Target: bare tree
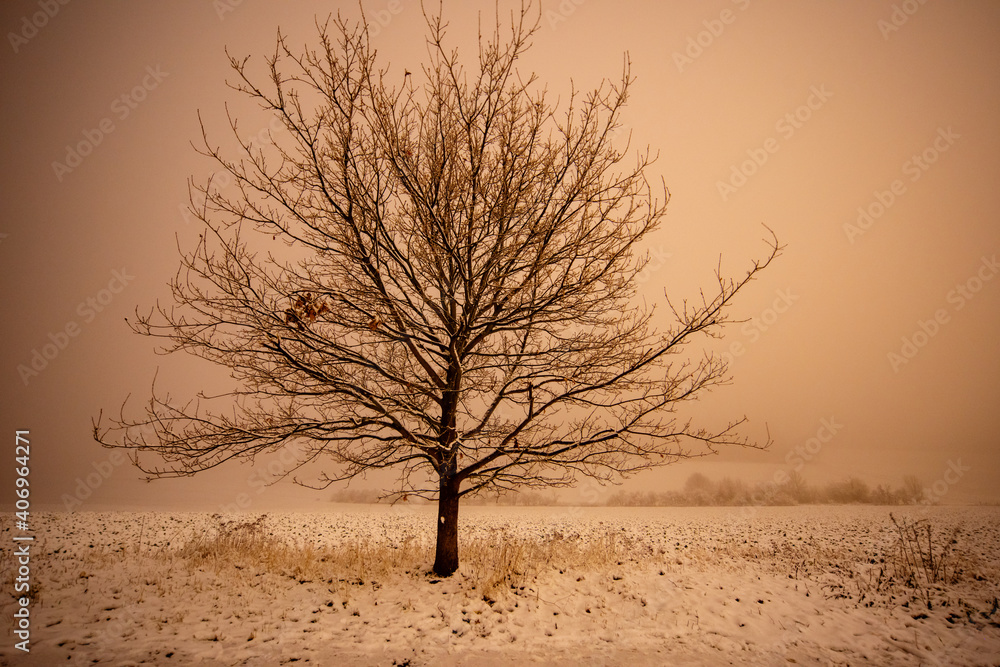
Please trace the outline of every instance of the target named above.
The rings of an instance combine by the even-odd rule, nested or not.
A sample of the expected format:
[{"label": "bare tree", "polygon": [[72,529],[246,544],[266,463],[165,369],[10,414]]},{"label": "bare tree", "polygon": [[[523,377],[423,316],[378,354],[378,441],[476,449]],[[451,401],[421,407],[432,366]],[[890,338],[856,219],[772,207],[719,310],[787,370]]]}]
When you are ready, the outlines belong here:
[{"label": "bare tree", "polygon": [[[735,433],[742,419],[715,430],[696,429],[676,416],[678,407],[728,379],[725,362],[711,355],[681,355],[683,346],[697,334],[718,335],[733,296],[780,252],[777,242],[737,280],[719,277],[717,294],[670,308],[676,321],[664,332],[652,328],[652,312],[634,304],[636,275],[646,263],[636,248],[663,218],[669,193],[647,181],[648,150],[627,167],[626,147],[616,147],[620,113],[632,82],[626,57],[621,81],[571,95],[563,112],[514,68],[539,25],[530,6],[522,4],[507,26],[498,16],[492,36],[480,37],[477,67],[467,71],[445,46],[446,22],[427,12],[429,64],[412,77],[378,68],[366,26],[334,18],[319,28],[319,49],[294,52],[280,31],[262,83],[256,83],[247,59],[230,58],[238,90],[278,117],[284,127],[262,146],[242,136],[231,116],[231,130],[242,148],[235,160],[213,147],[203,126],[204,152],[233,178],[229,194],[208,184],[192,186],[192,207],[207,230],[197,247],[182,254],[181,268],[171,284],[174,304],[137,317],[136,332],[168,340],[165,352],[184,350],[230,369],[237,386],[216,410],[204,395],[184,407],[172,407],[154,391],[141,419],[119,416],[109,428],[95,422],[95,438],[106,446],[128,448],[135,464],[152,478],[188,475],[295,443],[301,466],[325,460],[328,470],[297,483],[320,488],[376,469],[395,468],[400,476],[392,494],[438,500],[436,574],[448,576],[457,569],[459,498],[487,490],[570,485],[580,473],[602,480],[713,451],[719,445],[760,446]],[[154,426],[156,438],[135,435],[143,427]],[[150,466],[139,459],[149,451],[160,463]]]}]

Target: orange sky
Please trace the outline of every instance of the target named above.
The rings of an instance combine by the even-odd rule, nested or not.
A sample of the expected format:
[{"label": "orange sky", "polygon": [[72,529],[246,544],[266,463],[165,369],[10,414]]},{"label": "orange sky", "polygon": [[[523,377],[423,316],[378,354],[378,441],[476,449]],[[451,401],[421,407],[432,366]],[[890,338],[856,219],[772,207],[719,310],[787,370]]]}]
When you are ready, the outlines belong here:
[{"label": "orange sky", "polygon": [[[612,3],[596,0],[543,3],[542,27],[521,66],[558,94],[618,76],[627,50],[637,79],[624,117],[637,144],[660,152],[651,174],[664,177],[673,197],[665,225],[648,244],[656,259],[640,290],[649,304],[696,295],[698,286],[709,288],[720,253],[724,272],[738,274],[763,251],[763,222],[787,245],[786,254],[738,299],[733,314],[750,319],[711,348],[731,356],[734,383],[703,399],[696,414],[710,425],[746,413],[751,436],[764,437],[766,423],[775,442],[770,452],[734,452],[641,475],[626,488],[674,488],[694,471],[763,480],[796,466],[813,483],[855,476],[896,485],[904,474],[918,474],[927,485],[948,479],[942,503],[992,497],[1000,483],[1000,188],[1000,5],[994,2],[768,2],[764,0]],[[225,101],[243,109],[249,132],[256,116],[224,83],[231,78],[225,53],[267,55],[279,24],[295,45],[314,41],[313,17],[340,8],[348,17],[360,14],[353,2],[59,2],[4,2],[0,8],[4,169],[0,245],[4,341],[0,374],[3,430],[30,429],[33,500],[56,508],[76,496],[78,509],[176,502],[215,510],[248,490],[261,508],[268,499],[321,499],[327,496],[283,487],[256,494],[265,473],[236,465],[198,478],[145,485],[90,439],[90,420],[101,409],[116,411],[126,394],[144,400],[154,375],[179,398],[217,381],[218,372],[193,359],[155,356],[149,340],[131,334],[122,318],[169,296],[165,285],[178,266],[176,243],[190,244],[199,231],[181,215],[189,176],[205,177],[212,169],[188,144],[198,136],[197,110],[222,138]],[[416,70],[426,57],[418,2],[365,0],[380,58],[395,70]],[[455,44],[471,57],[478,11],[492,22],[493,2],[446,2]],[[21,371],[47,346],[51,357],[37,375]],[[0,489],[12,484],[11,465],[0,470]]]}]

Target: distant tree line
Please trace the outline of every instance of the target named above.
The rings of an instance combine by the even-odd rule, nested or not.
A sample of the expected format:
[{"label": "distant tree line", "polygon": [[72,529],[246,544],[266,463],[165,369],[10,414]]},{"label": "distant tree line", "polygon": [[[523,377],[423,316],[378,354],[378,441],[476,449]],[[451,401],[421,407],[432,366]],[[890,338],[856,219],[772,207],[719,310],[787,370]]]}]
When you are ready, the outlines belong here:
[{"label": "distant tree line", "polygon": [[[678,491],[616,491],[602,504],[610,506],[721,506],[831,504],[908,505],[930,502],[922,484],[917,477],[910,475],[903,477],[901,485],[895,488],[883,483],[873,487],[858,476],[820,486],[808,484],[798,472],[793,471],[787,475],[787,482],[780,484],[769,482],[750,484],[745,481],[726,477],[716,482],[701,473],[692,474]],[[479,494],[465,500],[469,505],[547,506],[566,504],[553,492],[523,491],[517,492]],[[333,494],[330,501],[342,503],[372,503],[393,501],[393,497],[381,498],[377,489],[340,489]],[[415,498],[406,500],[419,503],[424,502]]]},{"label": "distant tree line", "polygon": [[744,481],[726,477],[716,482],[701,473],[695,473],[688,478],[682,490],[661,492],[619,491],[611,495],[606,504],[613,506],[734,506],[757,505],[838,504],[905,505],[924,503],[926,495],[923,486],[917,477],[910,475],[903,478],[901,486],[894,488],[883,483],[873,488],[861,478],[854,477],[820,486],[809,485],[798,472],[788,473],[788,481],[782,484],[766,483],[749,484]]}]

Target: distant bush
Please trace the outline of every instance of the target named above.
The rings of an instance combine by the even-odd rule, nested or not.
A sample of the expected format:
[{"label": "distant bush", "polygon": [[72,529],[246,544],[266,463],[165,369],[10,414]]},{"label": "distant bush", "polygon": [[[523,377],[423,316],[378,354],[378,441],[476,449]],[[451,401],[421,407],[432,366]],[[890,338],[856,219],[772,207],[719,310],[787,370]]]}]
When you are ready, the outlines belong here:
[{"label": "distant bush", "polygon": [[373,504],[379,502],[381,492],[376,489],[368,488],[355,489],[349,488],[336,490],[331,496],[330,501],[335,503],[358,504]]},{"label": "distant bush", "polygon": [[751,491],[746,482],[726,477],[721,480],[716,486],[714,496],[715,504],[720,505],[736,505],[740,506],[750,504]]},{"label": "distant bush", "polygon": [[867,483],[854,476],[845,481],[831,484],[826,488],[825,496],[828,502],[839,504],[863,504],[871,502],[871,492]]}]

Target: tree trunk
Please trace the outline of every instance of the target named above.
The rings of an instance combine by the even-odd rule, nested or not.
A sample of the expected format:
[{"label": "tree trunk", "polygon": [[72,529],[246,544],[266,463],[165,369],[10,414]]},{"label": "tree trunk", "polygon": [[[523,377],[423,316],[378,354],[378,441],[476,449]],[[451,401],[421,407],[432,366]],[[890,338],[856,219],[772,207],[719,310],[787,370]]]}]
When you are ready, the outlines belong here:
[{"label": "tree trunk", "polygon": [[435,574],[445,577],[451,576],[458,568],[458,515],[459,505],[458,484],[448,478],[442,478],[440,483],[438,516],[437,523],[437,533],[436,556],[433,570]]}]

